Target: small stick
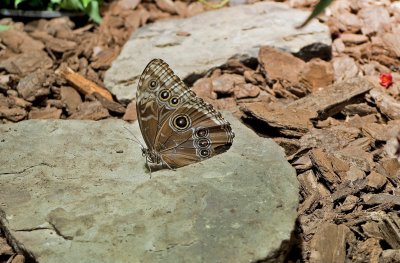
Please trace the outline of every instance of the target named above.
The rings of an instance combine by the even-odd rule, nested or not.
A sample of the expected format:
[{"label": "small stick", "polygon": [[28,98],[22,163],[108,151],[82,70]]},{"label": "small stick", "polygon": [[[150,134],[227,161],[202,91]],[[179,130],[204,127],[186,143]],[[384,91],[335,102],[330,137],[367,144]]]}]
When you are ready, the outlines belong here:
[{"label": "small stick", "polygon": [[85,95],[90,95],[96,92],[98,93],[105,98],[110,101],[113,101],[112,95],[109,91],[93,82],[93,81],[87,79],[79,73],[75,72],[70,68],[68,67],[64,67],[66,68],[61,68],[56,71],[56,75],[57,73],[63,77],[75,87],[80,92],[84,94]]}]

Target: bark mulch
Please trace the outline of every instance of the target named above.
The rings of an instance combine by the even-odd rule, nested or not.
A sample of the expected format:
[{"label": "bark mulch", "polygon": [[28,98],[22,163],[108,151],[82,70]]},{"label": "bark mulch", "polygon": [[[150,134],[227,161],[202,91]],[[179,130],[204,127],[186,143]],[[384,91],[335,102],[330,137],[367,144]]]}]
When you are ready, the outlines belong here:
[{"label": "bark mulch", "polygon": [[[334,1],[327,13],[318,19],[330,27],[333,42],[332,47],[315,44],[295,54],[286,53],[267,46],[260,48],[259,57],[245,61],[231,60],[196,81],[191,89],[218,109],[229,110],[261,136],[270,137],[285,149],[289,162],[295,167],[300,185],[300,201],[296,226],[292,240],[292,247],[287,262],[400,262],[400,76],[400,5],[394,1]],[[121,104],[103,86],[104,73],[110,66],[133,31],[148,23],[173,17],[188,17],[208,10],[201,3],[161,0],[141,2],[137,0],[120,0],[106,4],[102,9],[103,21],[100,26],[89,22],[79,26],[66,17],[47,20],[41,19],[23,23],[7,18],[0,19],[0,24],[12,25],[12,29],[0,32],[0,122],[12,123],[30,119],[81,119],[98,120],[108,118],[120,118],[133,122],[136,118],[135,104]],[[14,252],[0,231],[0,262],[24,262],[24,256]],[[309,9],[313,1],[286,1],[296,8]]]}]

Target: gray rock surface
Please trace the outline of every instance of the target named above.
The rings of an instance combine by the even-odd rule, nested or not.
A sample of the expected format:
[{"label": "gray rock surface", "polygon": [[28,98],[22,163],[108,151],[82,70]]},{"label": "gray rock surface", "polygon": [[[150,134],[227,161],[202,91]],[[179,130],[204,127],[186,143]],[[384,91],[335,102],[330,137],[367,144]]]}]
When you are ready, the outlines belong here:
[{"label": "gray rock surface", "polygon": [[[139,77],[147,63],[154,58],[162,58],[170,65],[177,75],[183,79],[192,74],[202,74],[214,67],[221,66],[231,57],[257,57],[259,47],[263,45],[270,45],[291,52],[297,52],[303,47],[316,42],[331,44],[330,34],[327,27],[315,20],[306,27],[301,30],[294,28],[302,23],[309,14],[308,12],[292,9],[282,3],[260,2],[252,5],[243,5],[206,12],[190,18],[161,21],[146,26],[136,31],[125,45],[119,57],[113,62],[113,66],[107,71],[104,82],[107,88],[121,100],[129,100],[134,98]],[[180,36],[176,33],[181,31],[189,33],[189,36]]]},{"label": "gray rock surface", "polygon": [[8,237],[19,250],[27,251],[41,263],[54,262],[203,262],[249,262],[273,256],[282,243],[288,240],[294,225],[298,200],[298,184],[295,171],[286,161],[282,149],[271,140],[259,137],[232,117],[227,116],[237,134],[232,148],[227,152],[202,162],[177,169],[153,172],[151,177],[144,166],[145,162],[141,154],[140,147],[129,139],[133,137],[124,127],[128,127],[136,136],[141,137],[137,123],[130,125],[119,120],[93,121],[66,121],[56,120],[26,121],[15,124],[0,125],[0,219]]}]

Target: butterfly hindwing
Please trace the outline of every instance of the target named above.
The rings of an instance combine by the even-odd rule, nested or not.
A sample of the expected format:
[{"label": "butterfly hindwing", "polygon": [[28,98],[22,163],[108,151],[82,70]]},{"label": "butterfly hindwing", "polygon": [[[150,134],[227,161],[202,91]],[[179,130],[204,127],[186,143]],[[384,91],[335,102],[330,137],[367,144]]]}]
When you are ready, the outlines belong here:
[{"label": "butterfly hindwing", "polygon": [[[220,113],[216,112],[212,106],[196,96],[173,72],[166,63],[159,59],[156,59],[151,61],[145,69],[140,79],[137,95],[137,108],[139,124],[145,141],[151,153],[159,157],[162,163],[170,167],[180,167],[185,165],[203,160],[228,149],[232,143],[234,135],[229,123],[222,117]],[[159,161],[153,160],[150,157],[150,161]]]}]

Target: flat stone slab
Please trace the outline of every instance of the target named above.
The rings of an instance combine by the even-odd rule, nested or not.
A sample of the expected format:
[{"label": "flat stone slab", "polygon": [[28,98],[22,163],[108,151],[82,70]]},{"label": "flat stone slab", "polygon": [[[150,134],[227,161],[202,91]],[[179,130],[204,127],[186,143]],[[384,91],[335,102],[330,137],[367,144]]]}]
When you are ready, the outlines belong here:
[{"label": "flat stone slab", "polygon": [[119,120],[87,121],[38,120],[0,126],[0,220],[8,238],[16,247],[42,263],[53,262],[211,262],[251,262],[273,256],[283,242],[289,240],[297,216],[296,209],[298,202],[298,184],[295,171],[285,159],[283,150],[271,140],[261,138],[232,117],[228,116],[236,135],[233,145],[229,151],[202,162],[174,170],[162,170],[149,174],[139,146],[130,140],[133,136],[123,127],[128,127],[137,137],[141,138],[137,122],[131,125]]},{"label": "flat stone slab", "polygon": [[[183,79],[193,74],[203,74],[212,68],[225,64],[228,59],[234,57],[240,58],[257,57],[260,46],[269,45],[290,52],[298,52],[302,47],[318,42],[330,45],[331,39],[328,27],[315,20],[303,29],[296,29],[308,16],[309,12],[292,9],[285,4],[268,2],[261,2],[251,5],[243,5],[205,12],[190,18],[160,21],[141,28],[134,33],[131,38],[125,45],[119,57],[114,61],[112,66],[106,73],[104,81],[107,88],[121,100],[130,100],[135,97],[138,80],[143,70],[149,61],[154,58],[160,58],[166,61],[170,65],[177,75]],[[183,31],[189,34],[176,34]]]}]

